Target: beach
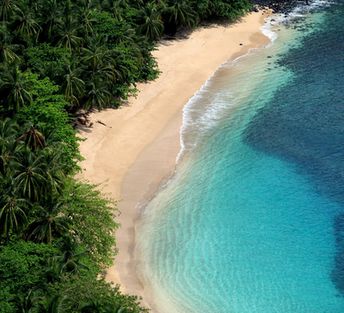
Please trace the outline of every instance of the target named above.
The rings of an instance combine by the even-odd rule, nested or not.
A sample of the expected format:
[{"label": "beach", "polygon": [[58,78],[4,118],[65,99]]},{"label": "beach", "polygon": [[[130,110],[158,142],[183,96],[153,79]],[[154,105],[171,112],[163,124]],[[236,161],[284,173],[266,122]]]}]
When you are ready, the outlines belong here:
[{"label": "beach", "polygon": [[186,39],[161,42],[153,53],[158,63],[161,74],[155,81],[138,85],[138,95],[129,99],[128,103],[118,109],[110,109],[90,114],[93,127],[80,131],[80,136],[85,139],[80,144],[80,152],[84,159],[81,163],[82,172],[78,178],[98,185],[102,192],[118,203],[118,208],[121,213],[118,219],[120,226],[116,234],[118,253],[113,267],[107,270],[106,280],[120,284],[123,291],[144,297],[144,287],[137,278],[133,253],[135,245],[135,226],[139,220],[142,207],[151,199],[161,184],[173,174],[180,149],[180,130],[182,123],[184,105],[202,86],[221,64],[245,54],[252,48],[257,48],[268,44],[269,39],[260,32],[267,13],[255,12],[248,15],[238,23],[226,26],[210,26],[197,29]]}]

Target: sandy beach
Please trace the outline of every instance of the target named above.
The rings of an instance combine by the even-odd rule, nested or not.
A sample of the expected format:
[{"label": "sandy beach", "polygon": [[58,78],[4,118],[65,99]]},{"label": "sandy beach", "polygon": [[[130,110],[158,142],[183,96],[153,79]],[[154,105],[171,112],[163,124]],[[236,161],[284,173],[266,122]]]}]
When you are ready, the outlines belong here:
[{"label": "sandy beach", "polygon": [[154,54],[157,60],[161,73],[158,79],[153,82],[138,85],[139,92],[137,97],[129,99],[128,104],[117,110],[106,110],[91,114],[92,127],[79,133],[85,139],[80,145],[81,154],[85,159],[81,164],[82,171],[80,178],[99,185],[104,193],[117,201],[121,214],[118,218],[121,226],[116,235],[119,252],[114,266],[107,271],[107,280],[121,284],[123,291],[144,296],[144,287],[137,279],[133,254],[135,243],[135,226],[140,216],[140,209],[155,193],[161,183],[173,173],[177,156],[180,149],[180,129],[182,122],[182,109],[187,102],[216,70],[223,63],[246,53],[251,48],[262,47],[270,41],[260,31],[266,13],[258,12],[250,14],[240,22],[233,25],[202,28],[195,31],[186,39],[160,43]]}]

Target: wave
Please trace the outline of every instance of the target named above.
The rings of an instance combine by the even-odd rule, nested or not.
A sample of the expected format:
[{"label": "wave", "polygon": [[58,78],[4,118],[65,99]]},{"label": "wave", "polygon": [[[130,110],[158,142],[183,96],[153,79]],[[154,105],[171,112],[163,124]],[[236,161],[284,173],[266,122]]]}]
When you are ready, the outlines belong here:
[{"label": "wave", "polygon": [[221,120],[223,120],[224,112],[235,106],[234,96],[230,90],[224,90],[216,87],[218,85],[222,85],[227,76],[221,74],[235,65],[237,62],[251,54],[255,49],[250,49],[247,53],[231,61],[226,62],[219,67],[214,73],[186,104],[183,109],[183,120],[180,132],[180,142],[181,148],[176,161],[178,163],[186,153],[193,150],[206,135],[210,133]]},{"label": "wave", "polygon": [[[201,88],[186,104],[183,109],[183,121],[180,133],[180,137],[181,149],[177,157],[177,162],[179,161],[186,151],[191,151],[198,143],[200,138],[208,131],[214,127],[221,118],[223,110],[228,108],[228,102],[222,100],[223,94],[215,93],[212,89],[213,80],[219,70],[219,68],[206,82]],[[192,137],[192,140],[188,140],[187,137]]]},{"label": "wave", "polygon": [[[230,90],[218,92],[213,86],[221,82],[222,75],[219,75],[221,71],[229,69],[242,59],[253,53],[255,51],[261,49],[251,48],[248,52],[230,61],[228,61],[221,65],[205,83],[189,100],[183,108],[183,120],[180,132],[180,141],[181,149],[177,157],[176,163],[180,161],[187,151],[191,151],[198,145],[199,141],[223,119],[223,113],[235,105],[234,101],[234,97]],[[271,43],[278,37],[273,30],[269,28],[270,20],[271,19],[267,18],[264,25],[261,30],[264,35],[269,38]],[[267,48],[270,44],[266,46]]]}]

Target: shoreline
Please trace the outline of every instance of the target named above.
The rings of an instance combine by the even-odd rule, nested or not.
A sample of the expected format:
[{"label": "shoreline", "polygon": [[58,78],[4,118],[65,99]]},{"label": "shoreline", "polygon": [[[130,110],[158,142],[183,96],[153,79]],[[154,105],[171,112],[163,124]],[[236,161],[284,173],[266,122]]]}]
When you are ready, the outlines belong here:
[{"label": "shoreline", "polygon": [[266,46],[271,41],[260,32],[268,13],[256,12],[245,16],[240,22],[226,26],[215,26],[197,29],[186,39],[160,43],[153,53],[157,60],[161,74],[155,81],[138,85],[138,97],[129,99],[128,104],[118,109],[109,109],[91,114],[90,118],[93,123],[93,128],[80,131],[81,137],[87,139],[80,144],[80,151],[85,160],[81,162],[82,173],[78,177],[98,185],[103,192],[118,203],[119,210],[123,213],[117,218],[121,225],[116,234],[117,247],[119,251],[114,266],[107,270],[107,281],[121,284],[122,291],[143,297],[142,303],[149,307],[146,297],[147,293],[136,275],[136,262],[133,255],[135,244],[135,228],[139,220],[141,209],[154,195],[162,184],[173,174],[180,149],[180,131],[183,119],[183,109],[188,101],[214,73],[224,63],[246,54],[251,49]]}]

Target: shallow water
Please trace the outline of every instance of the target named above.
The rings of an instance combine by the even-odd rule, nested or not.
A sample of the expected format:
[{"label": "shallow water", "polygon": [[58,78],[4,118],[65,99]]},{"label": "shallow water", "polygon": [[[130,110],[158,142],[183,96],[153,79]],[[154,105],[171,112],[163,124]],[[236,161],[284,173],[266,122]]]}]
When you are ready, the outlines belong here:
[{"label": "shallow water", "polygon": [[298,11],[296,15],[302,15],[299,21],[273,27],[278,37],[272,46],[250,54],[221,68],[185,109],[182,139],[184,150],[175,176],[146,208],[138,232],[136,255],[139,260],[139,275],[152,294],[153,306],[159,313],[344,313],[344,172],[343,144],[344,140],[344,74],[343,45],[344,31],[343,6],[338,2],[309,14]]}]

